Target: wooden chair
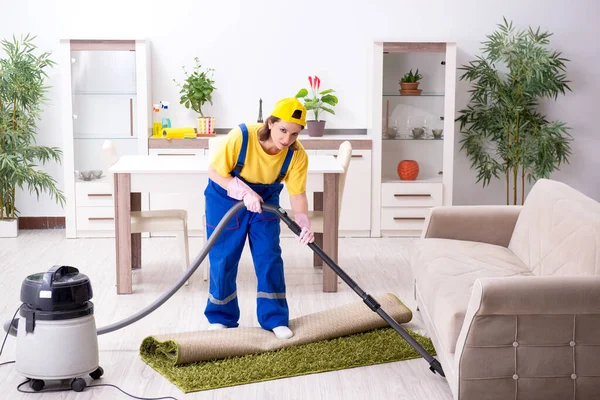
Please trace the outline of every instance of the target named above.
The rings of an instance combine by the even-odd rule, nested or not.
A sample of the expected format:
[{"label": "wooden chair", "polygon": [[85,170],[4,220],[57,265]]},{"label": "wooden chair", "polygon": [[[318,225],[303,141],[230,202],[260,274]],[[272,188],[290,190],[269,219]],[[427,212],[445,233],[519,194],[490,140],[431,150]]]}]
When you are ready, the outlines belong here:
[{"label": "wooden chair", "polygon": [[[178,209],[170,209],[166,210],[131,211],[131,233],[156,232],[174,232],[178,241],[180,242],[183,258],[182,262],[183,266],[183,272],[187,270],[190,264],[189,255],[189,247],[187,221],[187,211]],[[115,144],[112,141],[106,140],[103,145],[104,162],[107,174],[112,182],[113,178],[108,169],[119,159]],[[114,192],[114,186],[111,181],[111,192]]]},{"label": "wooden chair", "polygon": [[[338,221],[341,211],[341,207],[345,184],[350,161],[352,156],[352,147],[350,141],[345,141],[340,144],[337,157],[336,157],[339,164],[343,168],[344,172],[340,174],[338,181]],[[323,248],[323,228],[324,224],[323,211],[309,211],[308,216],[311,222],[311,229],[315,235],[315,242],[319,247]],[[315,254],[314,257],[314,266],[318,266],[322,265],[322,259]],[[286,210],[287,213],[293,218],[293,210]]]}]

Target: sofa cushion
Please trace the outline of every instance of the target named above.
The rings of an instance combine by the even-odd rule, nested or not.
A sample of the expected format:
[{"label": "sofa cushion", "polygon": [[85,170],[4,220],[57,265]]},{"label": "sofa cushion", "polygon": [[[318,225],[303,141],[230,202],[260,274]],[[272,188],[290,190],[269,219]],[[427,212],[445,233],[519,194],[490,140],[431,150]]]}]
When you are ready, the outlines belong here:
[{"label": "sofa cushion", "polygon": [[561,275],[600,275],[600,253],[599,249],[600,237],[600,204],[587,196],[563,183],[542,178],[536,182],[529,194],[518,218],[508,248],[536,275],[542,276]]},{"label": "sofa cushion", "polygon": [[532,275],[529,269],[506,247],[476,242],[444,239],[425,239],[415,242],[415,250],[412,256],[411,265],[418,290],[421,296],[423,304],[435,327],[439,340],[447,352],[454,353],[469,301],[473,284],[476,279],[484,277],[508,277],[522,275]]}]

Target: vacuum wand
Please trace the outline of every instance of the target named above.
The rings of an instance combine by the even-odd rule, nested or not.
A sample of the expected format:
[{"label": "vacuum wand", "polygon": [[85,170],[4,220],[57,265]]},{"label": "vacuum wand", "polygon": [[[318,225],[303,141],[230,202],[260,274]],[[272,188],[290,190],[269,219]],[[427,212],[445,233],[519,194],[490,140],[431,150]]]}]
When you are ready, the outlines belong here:
[{"label": "vacuum wand", "polygon": [[[355,281],[340,268],[315,242],[307,244],[343,281],[362,298],[365,304],[380,316],[418,352],[430,365],[430,370],[435,373],[439,373],[441,376],[445,377],[442,367],[439,361],[432,356],[409,334],[388,314],[383,310],[378,302],[373,297],[362,290]],[[302,230],[300,226],[292,220],[282,208],[268,204],[262,204],[262,209],[277,214],[282,221],[288,226],[293,233],[299,236]]]}]

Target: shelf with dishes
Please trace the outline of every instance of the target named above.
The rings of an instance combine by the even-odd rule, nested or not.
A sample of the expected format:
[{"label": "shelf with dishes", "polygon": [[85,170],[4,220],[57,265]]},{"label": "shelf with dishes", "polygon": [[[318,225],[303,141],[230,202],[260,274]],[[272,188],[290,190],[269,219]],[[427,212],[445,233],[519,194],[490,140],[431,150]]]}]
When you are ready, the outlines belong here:
[{"label": "shelf with dishes", "polygon": [[386,136],[385,133],[382,137],[383,140],[412,140],[417,141],[434,140],[438,141],[444,139],[443,136],[439,137],[429,136],[419,137],[417,138],[410,135],[398,135],[391,137],[393,136]]}]

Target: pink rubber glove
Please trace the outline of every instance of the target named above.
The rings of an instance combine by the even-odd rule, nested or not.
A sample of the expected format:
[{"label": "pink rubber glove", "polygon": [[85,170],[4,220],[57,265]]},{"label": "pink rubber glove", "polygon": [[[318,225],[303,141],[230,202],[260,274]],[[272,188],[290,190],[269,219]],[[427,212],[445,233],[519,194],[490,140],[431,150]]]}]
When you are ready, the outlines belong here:
[{"label": "pink rubber glove", "polygon": [[262,197],[260,196],[246,184],[243,181],[236,177],[234,177],[229,183],[227,187],[227,194],[231,197],[238,200],[243,200],[246,207],[249,211],[260,213],[262,211],[261,204],[263,201]]},{"label": "pink rubber glove", "polygon": [[298,237],[300,242],[306,245],[310,243],[314,242],[314,233],[310,229],[310,221],[307,214],[303,213],[296,213],[295,216],[295,222],[303,229]]}]

